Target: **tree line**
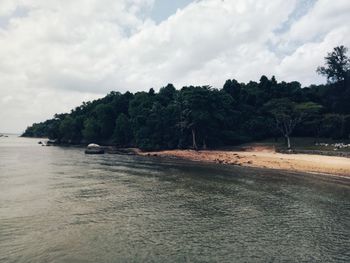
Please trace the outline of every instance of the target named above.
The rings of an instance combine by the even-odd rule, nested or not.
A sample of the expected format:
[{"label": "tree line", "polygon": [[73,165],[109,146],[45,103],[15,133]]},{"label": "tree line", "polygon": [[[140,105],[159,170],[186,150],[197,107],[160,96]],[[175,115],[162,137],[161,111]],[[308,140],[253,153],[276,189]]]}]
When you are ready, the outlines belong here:
[{"label": "tree line", "polygon": [[64,114],[57,114],[51,119],[41,123],[34,124],[26,129],[23,136],[28,137],[48,137],[55,140],[59,143],[78,144],[94,142],[122,147],[136,147],[146,150],[153,150],[182,148],[205,149],[238,144],[262,139],[284,137],[288,148],[291,148],[290,135],[320,138],[349,139],[350,133],[350,61],[346,54],[347,50],[343,45],[335,48],[325,58],[325,65],[317,69],[318,73],[326,76],[328,80],[327,84],[310,86],[302,88],[300,83],[296,81],[288,82],[278,82],[274,76],[270,78],[262,76],[258,82],[241,83],[234,79],[226,81],[222,89],[218,89],[207,86],[188,86],[178,90],[171,84],[161,88],[158,93],[151,89],[147,92],[127,93],[112,92],[103,98],[90,102],[85,102],[68,113]]}]

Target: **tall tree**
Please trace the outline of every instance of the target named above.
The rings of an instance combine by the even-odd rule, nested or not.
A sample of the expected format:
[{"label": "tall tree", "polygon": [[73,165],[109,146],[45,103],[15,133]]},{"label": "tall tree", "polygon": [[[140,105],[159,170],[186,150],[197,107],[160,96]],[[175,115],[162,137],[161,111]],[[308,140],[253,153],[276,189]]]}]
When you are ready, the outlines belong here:
[{"label": "tall tree", "polygon": [[91,117],[91,118],[86,119],[84,122],[84,127],[82,131],[83,136],[86,141],[89,142],[93,142],[91,141],[100,139],[100,127],[97,122],[96,119]]},{"label": "tall tree", "polygon": [[206,139],[207,135],[206,133],[208,126],[211,122],[210,121],[210,113],[209,102],[211,88],[207,86],[201,87],[192,87],[184,87],[181,92],[184,98],[184,105],[183,114],[184,118],[183,125],[186,128],[191,131],[192,139],[192,148],[196,150],[198,149],[198,142],[201,138],[204,146],[202,147],[206,148]]},{"label": "tall tree", "polygon": [[112,137],[114,142],[119,146],[125,147],[126,146],[130,145],[130,143],[132,139],[132,131],[130,122],[127,116],[123,113],[121,113],[118,117],[116,121],[114,132]]},{"label": "tall tree", "polygon": [[318,67],[316,72],[327,77],[327,79],[331,82],[335,82],[344,81],[350,69],[350,61],[346,54],[348,49],[343,46],[339,46],[334,48],[332,52],[328,53],[328,54],[325,58],[325,66]]},{"label": "tall tree", "polygon": [[321,106],[317,104],[311,102],[303,103],[298,104],[292,101],[287,98],[280,99],[274,99],[269,102],[265,105],[266,110],[272,115],[275,121],[276,127],[286,139],[288,149],[291,149],[291,144],[290,137],[297,125],[305,118],[310,114],[320,110]]},{"label": "tall tree", "polygon": [[100,134],[101,138],[105,140],[110,138],[113,132],[115,123],[115,117],[112,106],[108,104],[100,104],[98,105],[97,105],[94,111],[94,115],[96,116],[97,124],[99,125],[100,129]]}]

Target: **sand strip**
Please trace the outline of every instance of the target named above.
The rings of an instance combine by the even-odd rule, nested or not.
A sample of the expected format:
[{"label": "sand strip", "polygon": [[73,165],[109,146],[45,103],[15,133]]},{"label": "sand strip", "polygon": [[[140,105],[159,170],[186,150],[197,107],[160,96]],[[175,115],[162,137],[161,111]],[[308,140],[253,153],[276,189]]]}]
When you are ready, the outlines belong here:
[{"label": "sand strip", "polygon": [[140,155],[149,156],[170,157],[195,161],[199,161],[242,166],[274,169],[301,172],[316,173],[350,177],[350,158],[317,155],[295,154],[283,154],[270,151],[218,151],[214,150],[206,151],[180,150],[169,150],[171,151],[148,152],[139,152]]}]

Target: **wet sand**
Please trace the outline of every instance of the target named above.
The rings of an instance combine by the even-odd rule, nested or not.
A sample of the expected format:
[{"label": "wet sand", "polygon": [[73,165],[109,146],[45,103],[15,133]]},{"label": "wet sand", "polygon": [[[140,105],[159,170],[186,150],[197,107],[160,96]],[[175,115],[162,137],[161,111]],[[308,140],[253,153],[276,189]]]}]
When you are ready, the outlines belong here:
[{"label": "wet sand", "polygon": [[302,154],[285,154],[277,153],[272,150],[266,149],[254,149],[256,150],[244,151],[222,151],[212,150],[208,151],[178,150],[174,150],[154,152],[139,152],[138,154],[145,156],[152,156],[176,158],[197,161],[217,163],[230,165],[234,165],[250,167],[265,168],[301,172],[325,174],[348,177],[350,178],[350,158]]}]

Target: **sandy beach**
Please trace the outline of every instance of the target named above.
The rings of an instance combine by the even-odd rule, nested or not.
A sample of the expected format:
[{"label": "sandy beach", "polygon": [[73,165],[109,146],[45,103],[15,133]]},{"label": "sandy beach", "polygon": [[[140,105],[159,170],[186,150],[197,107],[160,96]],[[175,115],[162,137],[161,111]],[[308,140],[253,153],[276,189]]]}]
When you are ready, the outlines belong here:
[{"label": "sandy beach", "polygon": [[302,154],[285,154],[277,153],[270,149],[252,149],[249,151],[218,151],[214,150],[206,151],[180,150],[176,150],[153,152],[141,152],[140,155],[149,156],[169,157],[174,158],[185,159],[195,161],[199,161],[242,166],[275,169],[301,172],[325,174],[339,176],[350,177],[350,158]]}]

